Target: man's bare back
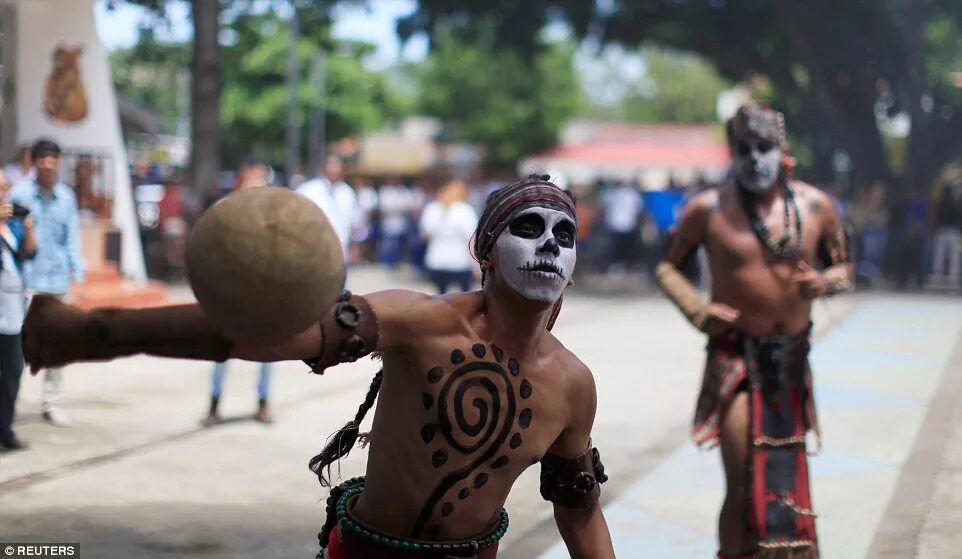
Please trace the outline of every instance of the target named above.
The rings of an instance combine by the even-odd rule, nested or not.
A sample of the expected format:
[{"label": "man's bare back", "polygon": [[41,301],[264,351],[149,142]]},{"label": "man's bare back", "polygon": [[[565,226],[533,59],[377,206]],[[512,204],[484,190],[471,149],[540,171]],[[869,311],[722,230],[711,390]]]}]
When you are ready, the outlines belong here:
[{"label": "man's bare back", "polygon": [[[514,482],[525,469],[539,462],[552,445],[565,445],[561,433],[572,421],[571,402],[580,403],[577,393],[593,395],[583,403],[583,414],[594,413],[594,382],[588,369],[547,332],[536,348],[526,348],[516,340],[492,339],[485,335],[486,321],[482,292],[437,297],[410,294],[413,317],[432,316],[432,321],[420,321],[383,351],[384,375],[372,429],[365,489],[353,511],[359,519],[402,537],[450,540],[475,536],[493,526]],[[586,450],[590,423],[580,435]],[[377,311],[377,294],[368,297]]]},{"label": "man's bare back", "polygon": [[[810,283],[805,282],[819,257],[820,248],[835,242],[840,223],[830,197],[812,186],[799,181],[791,181],[801,221],[802,237],[797,258],[781,260],[759,241],[740,203],[736,185],[726,184],[710,189],[693,198],[686,207],[679,221],[675,238],[666,259],[676,266],[682,266],[696,246],[704,246],[707,252],[712,280],[712,304],[735,311],[733,325],[740,331],[757,336],[772,334],[794,335],[804,332],[810,321],[812,299],[804,291]],[[761,209],[759,214],[769,231],[780,232],[785,226],[785,200],[776,190],[768,210]]]}]

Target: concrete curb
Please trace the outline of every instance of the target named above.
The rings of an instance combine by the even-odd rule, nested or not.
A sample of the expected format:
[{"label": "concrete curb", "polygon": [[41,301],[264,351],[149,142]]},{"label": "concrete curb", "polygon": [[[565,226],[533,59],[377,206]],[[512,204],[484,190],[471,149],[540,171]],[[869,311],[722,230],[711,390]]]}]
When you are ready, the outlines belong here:
[{"label": "concrete curb", "polygon": [[941,468],[949,439],[954,429],[953,414],[962,398],[962,337],[956,343],[952,356],[945,369],[940,383],[906,462],[902,468],[895,490],[874,537],[867,556],[876,559],[916,557],[924,527],[927,508],[933,496],[937,476]]}]

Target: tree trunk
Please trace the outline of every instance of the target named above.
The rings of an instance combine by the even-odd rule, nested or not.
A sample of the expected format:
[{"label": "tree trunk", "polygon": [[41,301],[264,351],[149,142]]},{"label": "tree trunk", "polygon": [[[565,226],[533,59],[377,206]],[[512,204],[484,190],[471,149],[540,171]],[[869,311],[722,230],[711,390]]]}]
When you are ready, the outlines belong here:
[{"label": "tree trunk", "polygon": [[[829,158],[822,164],[832,166],[833,152],[837,149],[845,150],[852,160],[851,182],[855,185],[863,185],[877,180],[889,185],[893,183],[893,175],[881,132],[878,127],[873,110],[873,99],[869,85],[853,84],[845,88],[836,86],[815,73],[815,69],[810,67],[813,76],[811,91],[801,94],[800,103],[805,108],[802,112],[809,120],[805,125],[822,156]],[[813,125],[817,126],[817,130],[813,130]]]},{"label": "tree trunk", "polygon": [[286,162],[285,166],[286,182],[289,186],[292,177],[299,172],[301,157],[300,151],[301,125],[299,101],[299,87],[301,80],[301,70],[298,49],[300,38],[299,18],[295,7],[289,21],[289,33],[288,58],[286,81],[288,98],[287,107],[286,146]]},{"label": "tree trunk", "polygon": [[916,187],[920,188],[927,196],[931,195],[931,187],[946,165],[956,158],[962,149],[962,141],[957,131],[959,120],[952,110],[942,113],[949,104],[938,104],[931,115],[918,111],[913,111],[912,129],[909,137],[908,150],[904,172],[901,178],[901,187],[906,190]]},{"label": "tree trunk", "polygon": [[[903,99],[903,105],[911,118],[911,130],[907,142],[907,152],[899,186],[905,194],[914,187],[921,187],[925,192],[945,164],[945,139],[941,138],[943,125],[939,120],[939,110],[932,114],[936,101],[932,98],[933,107],[927,111],[922,108],[922,99],[925,89],[924,46],[924,36],[925,24],[930,14],[930,7],[926,0],[910,0],[905,8],[902,37],[905,48],[905,54],[899,65],[902,74],[898,81],[902,86],[902,90],[897,92]],[[955,136],[955,131],[951,129],[950,136]]]},{"label": "tree trunk", "polygon": [[853,179],[859,184],[866,184],[876,181],[881,181],[886,184],[891,184],[894,179],[881,133],[878,127],[871,105],[854,108],[844,113],[845,136],[842,140],[841,147],[847,150],[853,161]]},{"label": "tree trunk", "polygon": [[222,75],[222,63],[220,46],[218,42],[220,6],[220,0],[191,0],[194,29],[193,54],[191,65],[192,75],[191,104],[191,137],[192,143],[191,186],[200,197],[216,194],[217,179],[221,163],[220,103]]}]

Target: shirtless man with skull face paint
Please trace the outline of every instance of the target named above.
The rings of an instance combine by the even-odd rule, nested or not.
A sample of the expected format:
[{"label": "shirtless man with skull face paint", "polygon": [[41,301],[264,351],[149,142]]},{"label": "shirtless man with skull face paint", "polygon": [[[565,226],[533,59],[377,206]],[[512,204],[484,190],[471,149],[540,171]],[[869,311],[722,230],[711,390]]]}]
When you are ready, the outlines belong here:
[{"label": "shirtless man with skull face paint", "polygon": [[[853,271],[842,224],[829,195],[792,178],[782,115],[750,103],[740,109],[727,125],[728,142],[733,156],[732,179],[695,197],[683,210],[666,255],[657,272],[658,283],[696,328],[710,336],[704,381],[696,408],[693,437],[698,445],[720,444],[728,492],[719,519],[720,557],[817,557],[817,545],[808,485],[805,439],[806,431],[818,432],[807,361],[812,303],[814,299],[851,289]],[[705,301],[680,271],[700,245],[707,251],[712,282],[710,303]]]},{"label": "shirtless man with skull face paint", "polygon": [[[267,348],[226,340],[195,305],[133,311],[84,312],[54,303],[32,308],[25,327],[31,339],[58,339],[55,349],[26,347],[26,357],[33,367],[141,353],[218,360],[226,356],[257,361],[306,360],[315,372],[376,351],[384,363],[355,419],[342,428],[310,466],[326,485],[325,467],[350,451],[358,437],[358,426],[380,390],[380,401],[374,416],[365,478],[354,478],[334,488],[328,503],[328,523],[319,536],[327,558],[493,558],[507,525],[507,514],[502,508],[515,480],[532,464],[541,462],[541,495],[554,504],[555,522],[573,557],[599,559],[615,557],[598,498],[601,485],[607,478],[590,436],[596,409],[596,393],[592,373],[549,332],[576,262],[574,201],[544,176],[532,176],[496,191],[489,198],[478,226],[473,250],[484,271],[482,291],[433,297],[411,291],[393,290],[358,296],[347,294],[311,328],[287,342]],[[170,332],[192,332],[191,350],[185,353],[183,340]]]}]

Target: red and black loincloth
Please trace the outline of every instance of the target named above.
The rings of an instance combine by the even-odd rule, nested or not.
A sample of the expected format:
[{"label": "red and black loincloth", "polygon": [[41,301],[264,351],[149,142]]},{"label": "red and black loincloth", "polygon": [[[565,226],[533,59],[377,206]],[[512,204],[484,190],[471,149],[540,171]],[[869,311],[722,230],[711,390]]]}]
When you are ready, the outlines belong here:
[{"label": "red and black loincloth", "polygon": [[395,537],[384,534],[361,522],[350,514],[355,498],[363,491],[364,478],[354,478],[334,488],[328,502],[328,523],[319,536],[322,549],[317,555],[317,559],[496,559],[498,543],[507,530],[508,520],[507,513],[502,509],[499,523],[487,533],[473,540],[452,542],[426,541]]},{"label": "red and black loincloth", "polygon": [[718,444],[722,415],[738,391],[746,391],[750,394],[751,420],[750,506],[748,523],[758,540],[758,558],[813,558],[817,556],[817,543],[811,503],[805,436],[809,429],[817,431],[811,372],[808,362],[809,333],[793,337],[780,336],[756,338],[732,332],[710,340],[705,375],[695,414],[693,437],[697,444],[714,446]]}]

